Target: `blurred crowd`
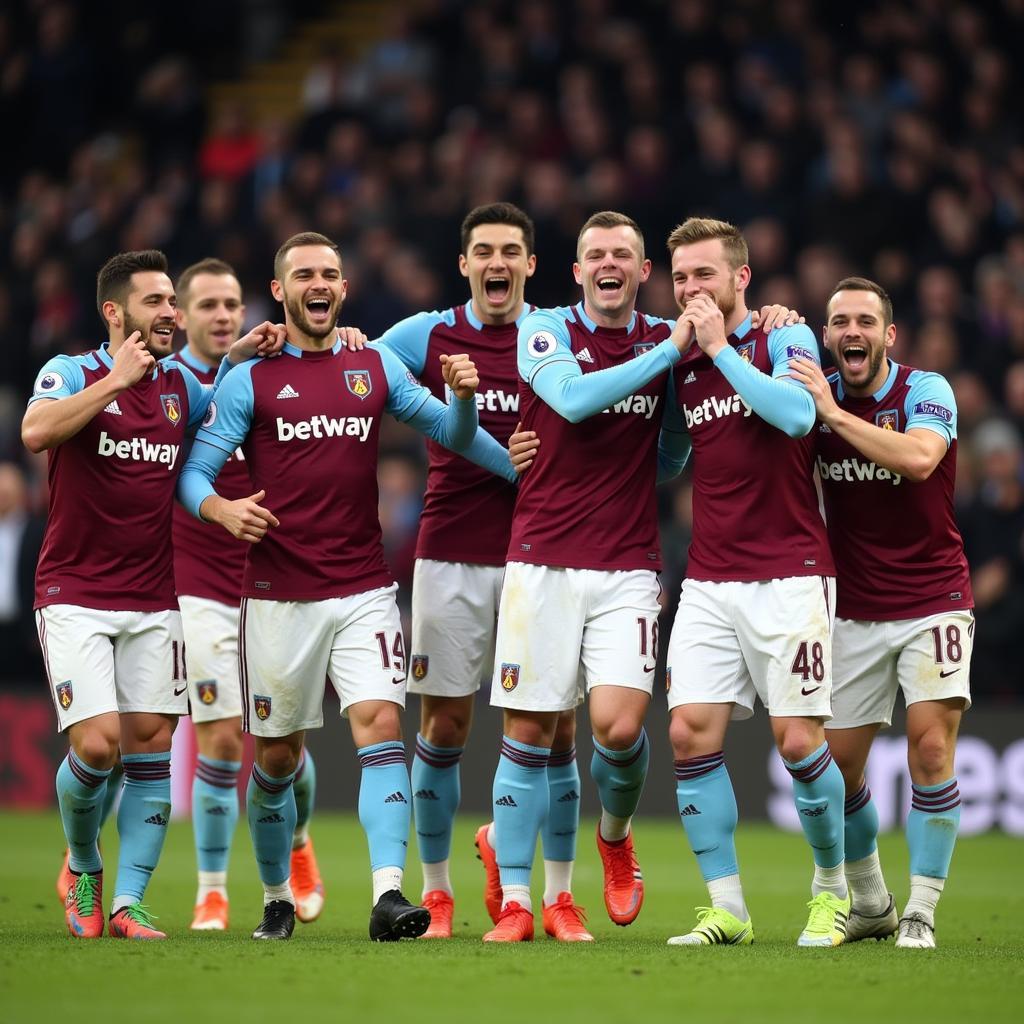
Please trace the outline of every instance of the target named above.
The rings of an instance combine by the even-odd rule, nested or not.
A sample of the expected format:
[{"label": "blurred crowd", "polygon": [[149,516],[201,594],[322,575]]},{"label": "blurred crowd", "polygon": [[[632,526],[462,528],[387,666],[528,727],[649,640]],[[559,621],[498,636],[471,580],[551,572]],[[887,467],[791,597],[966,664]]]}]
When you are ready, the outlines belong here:
[{"label": "blurred crowd", "polygon": [[[467,289],[457,270],[458,224],[470,206],[502,198],[521,204],[537,223],[538,268],[527,297],[541,306],[576,299],[570,271],[578,226],[596,208],[625,210],[642,225],[656,270],[641,293],[640,308],[664,316],[674,311],[663,241],[685,215],[708,214],[741,224],[751,245],[752,302],[777,301],[800,310],[817,332],[831,285],[850,272],[873,277],[890,290],[897,312],[896,358],[949,377],[959,407],[958,510],[973,570],[979,620],[973,677],[976,693],[1007,697],[1024,694],[1024,478],[1024,122],[1021,117],[1024,0],[888,0],[851,5],[795,0],[492,0],[379,3],[380,37],[356,62],[322,51],[301,82],[302,111],[292,118],[260,118],[242,104],[209,105],[207,84],[238,75],[309,15],[330,13],[331,3],[310,3],[298,15],[276,0],[178,0],[172,17],[155,6],[27,0],[20,14],[0,11],[0,109],[10,142],[0,167],[0,460],[0,629],[19,616],[15,535],[34,537],[45,500],[45,468],[19,448],[18,423],[37,368],[52,354],[90,349],[103,339],[93,300],[95,271],[111,253],[122,249],[162,248],[176,269],[210,254],[230,261],[244,284],[250,322],[276,315],[267,288],[273,251],[296,230],[319,229],[341,244],[350,288],[343,319],[375,336],[403,315],[464,301]],[[388,550],[401,577],[409,573],[423,474],[419,444],[398,430],[385,434],[381,505]],[[662,493],[667,592],[674,593],[685,566],[690,493],[685,479]]]}]

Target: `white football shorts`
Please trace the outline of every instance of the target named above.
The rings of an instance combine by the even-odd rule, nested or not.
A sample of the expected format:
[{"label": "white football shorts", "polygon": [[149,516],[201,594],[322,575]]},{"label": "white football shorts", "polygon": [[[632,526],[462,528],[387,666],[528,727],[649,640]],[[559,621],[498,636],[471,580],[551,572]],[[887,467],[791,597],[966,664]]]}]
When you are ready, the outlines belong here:
[{"label": "white football shorts", "polygon": [[506,567],[500,604],[491,695],[491,705],[530,711],[562,711],[576,707],[593,686],[616,685],[651,693],[657,657],[660,584],[655,573],[649,570],[608,571],[565,568],[510,562]]},{"label": "white football shorts", "polygon": [[278,601],[242,598],[240,617],[240,665],[243,705],[243,729],[257,736],[278,737],[321,726],[325,680],[329,679],[338,695],[343,717],[349,705],[368,700],[387,700],[405,708],[406,656],[399,611],[395,598],[397,584],[345,597],[313,601]]},{"label": "white football shorts", "polygon": [[188,681],[191,716],[196,724],[242,716],[241,693],[239,679],[238,642],[239,608],[211,599],[184,595],[179,597]]},{"label": "white football shorts", "polygon": [[176,609],[154,612],[99,610],[72,605],[53,604],[35,611],[36,623],[58,720],[58,732],[76,723],[108,712],[147,712],[178,716],[187,714],[187,688],[180,614]]},{"label": "white football shorts", "polygon": [[412,593],[412,643],[410,654],[408,692],[442,697],[463,697],[476,693],[483,679],[490,678],[493,665],[496,622],[505,567],[421,559],[416,559]]},{"label": "white football shorts", "polygon": [[687,579],[683,583],[668,650],[668,708],[695,703],[733,703],[733,719],[751,718],[758,696],[772,717],[831,717],[831,638],[835,604],[835,577],[803,576],[759,581],[710,582]]},{"label": "white football shorts", "polygon": [[881,622],[837,619],[833,642],[833,716],[829,729],[849,728],[878,723],[890,726],[898,689],[902,689],[906,706],[920,701],[964,698],[965,710],[970,707],[970,662],[973,648],[974,616],[970,610],[957,610],[914,619]]}]

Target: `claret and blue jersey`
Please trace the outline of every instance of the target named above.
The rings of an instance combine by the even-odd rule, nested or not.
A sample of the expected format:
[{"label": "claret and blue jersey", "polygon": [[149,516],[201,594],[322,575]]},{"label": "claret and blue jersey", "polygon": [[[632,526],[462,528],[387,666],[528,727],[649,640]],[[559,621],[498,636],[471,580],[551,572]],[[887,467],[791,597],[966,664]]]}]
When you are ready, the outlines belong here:
[{"label": "claret and blue jersey", "polygon": [[823,488],[829,535],[838,568],[837,613],[842,618],[872,621],[884,621],[915,618],[973,606],[969,570],[955,519],[954,498],[957,439],[957,411],[951,387],[942,376],[891,362],[886,382],[872,395],[861,398],[846,394],[838,372],[828,378],[837,402],[846,411],[878,427],[903,433],[915,429],[929,429],[944,439],[948,449],[928,479],[916,483],[875,464],[822,423],[816,432],[818,469]]},{"label": "claret and blue jersey", "polygon": [[324,352],[308,352],[287,344],[280,358],[246,362],[224,378],[181,477],[181,500],[193,514],[213,491],[212,482],[231,453],[241,445],[254,487],[267,491],[263,503],[281,522],[248,551],[242,596],[278,600],[313,600],[344,596],[391,584],[393,578],[384,560],[378,516],[377,460],[380,419],[385,411],[453,448],[469,446],[477,427],[475,402],[453,400],[450,407],[437,402],[390,350],[376,345],[353,353],[339,343]]},{"label": "claret and blue jersey", "polygon": [[[49,451],[50,515],[37,569],[35,605],[67,604],[112,610],[158,611],[176,607],[172,560],[171,520],[176,482],[182,463],[187,431],[203,420],[213,394],[184,365],[171,357],[160,360],[150,374],[123,391],[75,435]],[[79,356],[59,355],[48,361],[38,375],[31,402],[69,397],[108,375],[114,362],[107,344]]]}]

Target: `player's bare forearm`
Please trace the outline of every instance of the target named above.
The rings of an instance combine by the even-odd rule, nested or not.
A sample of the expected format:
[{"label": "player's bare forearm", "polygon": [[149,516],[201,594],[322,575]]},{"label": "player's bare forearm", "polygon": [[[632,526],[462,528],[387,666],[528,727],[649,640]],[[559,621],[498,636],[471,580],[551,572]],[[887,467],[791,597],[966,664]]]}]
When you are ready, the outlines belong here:
[{"label": "player's bare forearm", "polygon": [[73,437],[124,390],[111,375],[107,375],[81,391],[63,398],[36,401],[29,406],[23,418],[21,433],[23,442],[30,451],[37,453],[54,448]]},{"label": "player's bare forearm", "polygon": [[917,428],[905,433],[878,427],[837,407],[836,412],[824,421],[830,429],[852,445],[868,459],[891,472],[899,474],[912,482],[922,482],[928,478],[946,453],[947,446],[943,437],[931,430]]},{"label": "player's bare forearm", "polygon": [[216,494],[208,495],[199,506],[199,514],[202,519],[221,526],[238,539],[258,544],[269,528],[279,526],[279,521],[271,512],[258,504],[265,495],[265,491],[261,490],[248,497],[230,501]]}]

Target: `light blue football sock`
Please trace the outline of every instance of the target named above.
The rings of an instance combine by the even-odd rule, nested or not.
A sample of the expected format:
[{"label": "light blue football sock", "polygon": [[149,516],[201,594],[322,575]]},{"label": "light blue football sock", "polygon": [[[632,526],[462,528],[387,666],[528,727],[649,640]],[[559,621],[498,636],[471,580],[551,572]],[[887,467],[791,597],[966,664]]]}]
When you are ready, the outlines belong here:
[{"label": "light blue football sock", "polygon": [[833,758],[826,742],[797,763],[783,762],[793,778],[794,799],[804,834],[812,849],[815,864],[822,868],[833,869],[844,862],[844,822],[845,784],[841,773]]},{"label": "light blue football sock", "polygon": [[102,862],[97,843],[101,826],[105,792],[111,773],[111,769],[96,769],[86,764],[70,749],[67,756],[61,763],[56,774],[56,789],[60,814],[69,851],[69,868],[76,873],[98,874],[102,869]]},{"label": "light blue football sock", "polygon": [[315,803],[317,774],[314,759],[308,748],[303,748],[302,757],[298,766],[293,784],[293,789],[296,806],[296,822],[293,846],[303,845],[308,837],[308,827]]},{"label": "light blue football sock", "polygon": [[239,815],[237,781],[241,766],[241,762],[212,759],[199,754],[192,789],[192,818],[198,870],[202,872],[227,872],[231,844]]},{"label": "light blue football sock", "polygon": [[357,749],[362,769],[358,805],[359,819],[366,833],[372,871],[387,867],[405,868],[411,817],[411,794],[409,774],[406,764],[404,744],[400,741],[386,741]]},{"label": "light blue football sock", "polygon": [[279,778],[270,777],[254,764],[247,789],[247,817],[260,877],[265,886],[279,886],[290,878],[290,857],[296,814],[293,786],[294,772]]},{"label": "light blue football sock", "polygon": [[548,813],[540,831],[544,859],[548,861],[567,862],[575,860],[580,813],[580,791],[581,785],[575,746],[571,746],[568,750],[551,752],[547,768],[547,778],[549,794]]},{"label": "light blue football sock", "polygon": [[426,864],[434,864],[447,860],[450,855],[453,823],[461,795],[460,762],[464,747],[436,747],[417,733],[415,753],[412,764],[411,777],[416,832],[421,861]]},{"label": "light blue football sock", "polygon": [[877,837],[879,829],[879,815],[865,780],[854,794],[846,798],[844,808],[845,836],[845,856],[847,861],[855,862],[871,855],[877,848]]},{"label": "light blue football sock", "polygon": [[910,857],[910,874],[943,879],[947,878],[950,863],[959,829],[961,800],[956,776],[932,786],[912,784],[912,806],[907,818],[906,831]]},{"label": "light blue football sock", "polygon": [[100,826],[101,832],[112,811],[122,790],[124,771],[122,763],[118,760],[113,767],[107,781],[107,785],[104,794]]},{"label": "light blue football sock", "polygon": [[734,791],[722,751],[675,761],[676,791],[679,814],[689,843],[696,857],[705,882],[737,874],[739,870],[735,842],[738,814]]},{"label": "light blue football sock", "polygon": [[650,749],[645,730],[641,730],[640,736],[627,750],[612,750],[593,740],[594,752],[591,763],[591,774],[597,786],[602,808],[617,818],[626,819],[633,815],[641,797],[649,765]]},{"label": "light blue football sock", "polygon": [[529,886],[539,831],[548,813],[549,789],[547,779],[547,764],[550,753],[549,749],[521,743],[503,736],[501,752],[492,788],[495,829],[495,851],[502,885]]},{"label": "light blue football sock", "polygon": [[117,819],[120,847],[112,913],[126,905],[141,901],[157,863],[166,837],[171,811],[171,788],[170,781],[171,755],[169,751],[156,753],[123,754],[124,784]]}]

